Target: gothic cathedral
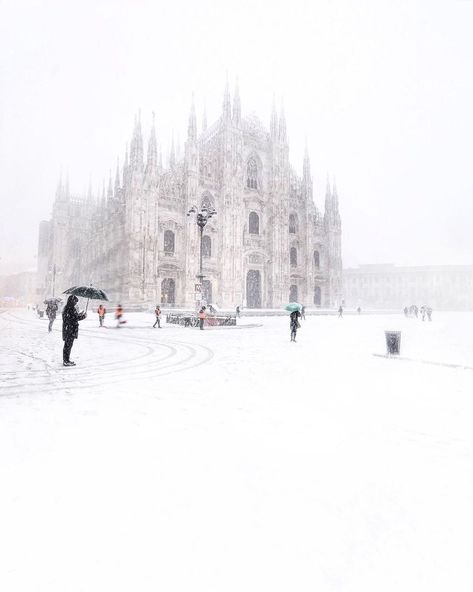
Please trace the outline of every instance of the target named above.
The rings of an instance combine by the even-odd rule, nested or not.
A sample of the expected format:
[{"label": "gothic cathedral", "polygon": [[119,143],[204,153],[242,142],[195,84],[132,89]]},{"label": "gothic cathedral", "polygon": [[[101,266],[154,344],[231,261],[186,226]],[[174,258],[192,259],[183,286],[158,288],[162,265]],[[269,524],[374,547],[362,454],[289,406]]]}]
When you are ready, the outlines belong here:
[{"label": "gothic cathedral", "polygon": [[51,220],[40,224],[38,263],[38,285],[41,296],[51,296],[53,269],[56,294],[71,286],[90,283],[105,290],[111,301],[132,304],[194,307],[196,277],[199,272],[200,234],[195,219],[186,216],[190,208],[205,206],[214,208],[218,213],[209,220],[202,237],[203,275],[203,299],[222,308],[233,308],[237,305],[250,308],[280,307],[291,300],[310,306],[329,308],[341,303],[341,225],[336,187],[327,184],[324,215],[315,207],[309,157],[306,148],[302,177],[297,176],[289,161],[289,149],[284,111],[278,116],[273,104],[269,132],[254,114],[242,118],[239,91],[236,87],[232,104],[228,84],[224,93],[222,113],[216,122],[207,128],[206,117],[198,134],[194,104],[191,108],[184,153],[176,155],[172,145],[167,168],[163,167],[158,151],[154,123],[151,130],[145,163],[140,118],[136,119],[129,154],[127,149],[122,170],[117,169],[114,186],[110,178],[108,189],[98,200],[91,194],[79,197],[71,194],[67,183],[59,182]]}]

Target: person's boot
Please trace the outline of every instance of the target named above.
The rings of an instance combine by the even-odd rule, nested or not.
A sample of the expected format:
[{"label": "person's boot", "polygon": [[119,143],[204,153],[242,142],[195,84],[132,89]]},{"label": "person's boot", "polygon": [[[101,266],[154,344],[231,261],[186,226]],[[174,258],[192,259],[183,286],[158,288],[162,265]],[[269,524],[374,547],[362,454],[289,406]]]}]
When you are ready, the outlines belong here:
[{"label": "person's boot", "polygon": [[76,365],[75,362],[71,361],[64,361],[63,364],[63,366],[74,366]]}]

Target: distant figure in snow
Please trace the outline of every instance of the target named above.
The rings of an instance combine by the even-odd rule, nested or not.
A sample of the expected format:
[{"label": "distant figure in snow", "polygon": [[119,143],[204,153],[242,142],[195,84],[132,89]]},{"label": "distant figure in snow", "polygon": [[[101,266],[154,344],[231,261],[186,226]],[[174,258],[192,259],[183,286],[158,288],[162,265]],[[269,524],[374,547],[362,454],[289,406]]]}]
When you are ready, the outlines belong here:
[{"label": "distant figure in snow", "polygon": [[305,320],[306,316],[305,318],[305,306],[301,306],[300,315],[301,313],[301,318]]},{"label": "distant figure in snow", "polygon": [[424,304],[420,309],[420,310],[422,317],[422,321],[425,321],[426,311],[426,307]]},{"label": "distant figure in snow", "polygon": [[118,304],[118,305],[115,312],[115,317],[117,321],[117,328],[121,327],[120,326],[121,323],[122,325],[125,321],[122,320],[123,314],[123,308],[121,304]]},{"label": "distant figure in snow", "polygon": [[358,307],[357,309],[357,313],[360,314],[361,314],[361,307]]},{"label": "distant figure in snow", "polygon": [[416,317],[417,318],[418,318],[418,314],[419,310],[417,306],[415,304],[414,307],[414,313]]},{"label": "distant figure in snow", "polygon": [[405,306],[403,312],[404,310],[404,314],[407,319],[409,311],[409,310],[407,306]]},{"label": "distant figure in snow", "polygon": [[63,321],[62,334],[64,343],[63,354],[63,366],[74,366],[75,362],[70,361],[70,355],[74,340],[78,338],[79,321],[86,318],[86,312],[77,312],[76,306],[78,299],[75,295],[70,295],[62,313]]},{"label": "distant figure in snow", "polygon": [[338,318],[343,318],[343,308],[341,305],[338,310]]},{"label": "distant figure in snow", "polygon": [[160,305],[156,305],[155,312],[156,319],[154,324],[153,327],[154,328],[155,328],[157,323],[159,329],[160,328],[161,328],[160,322],[161,310],[159,306]]},{"label": "distant figure in snow", "polygon": [[292,342],[296,342],[297,329],[300,328],[299,318],[301,317],[301,312],[300,314],[299,310],[296,310],[290,313],[290,331],[291,337],[290,341]]},{"label": "distant figure in snow", "polygon": [[236,309],[236,317],[239,318],[240,318],[240,306],[237,306]]},{"label": "distant figure in snow", "polygon": [[432,321],[432,309],[431,307],[427,307],[426,312],[428,319],[428,321]]},{"label": "distant figure in snow", "polygon": [[49,333],[50,331],[51,333],[53,324],[56,318],[58,307],[57,303],[53,302],[48,302],[46,310],[46,314],[49,320],[48,331]]},{"label": "distant figure in snow", "polygon": [[198,314],[199,320],[199,326],[200,330],[203,330],[204,328],[204,323],[206,316],[206,307],[204,306],[203,305]]},{"label": "distant figure in snow", "polygon": [[99,326],[102,327],[103,327],[104,324],[104,320],[106,312],[106,308],[101,304],[100,304],[97,310],[97,311],[99,318]]}]

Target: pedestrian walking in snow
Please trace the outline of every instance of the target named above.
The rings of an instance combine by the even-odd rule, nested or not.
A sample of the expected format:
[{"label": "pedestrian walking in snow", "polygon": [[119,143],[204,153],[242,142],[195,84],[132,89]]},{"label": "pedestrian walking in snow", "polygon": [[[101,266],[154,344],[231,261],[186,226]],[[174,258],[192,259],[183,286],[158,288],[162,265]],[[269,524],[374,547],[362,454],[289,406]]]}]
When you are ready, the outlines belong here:
[{"label": "pedestrian walking in snow", "polygon": [[157,323],[159,329],[160,327],[161,329],[160,320],[161,314],[161,310],[159,306],[157,305],[156,304],[155,313],[156,319],[154,324],[153,327],[154,328],[155,328]]},{"label": "pedestrian walking in snow", "polygon": [[73,366],[76,364],[70,360],[70,355],[74,340],[78,338],[79,321],[85,319],[87,315],[85,312],[78,312],[76,306],[78,299],[75,295],[70,295],[62,313],[63,321],[62,334],[64,343],[63,354],[63,366]]},{"label": "pedestrian walking in snow", "polygon": [[431,307],[427,307],[426,312],[428,319],[428,321],[432,322],[432,309]]},{"label": "pedestrian walking in snow", "polygon": [[420,309],[420,310],[422,317],[422,321],[425,321],[426,311],[426,307],[424,304]]},{"label": "pedestrian walking in snow", "polygon": [[104,326],[104,320],[106,312],[106,308],[101,304],[100,304],[97,310],[97,311],[99,318],[99,326],[102,327]]},{"label": "pedestrian walking in snow", "polygon": [[49,332],[53,331],[52,330],[53,324],[56,318],[57,310],[58,312],[58,307],[57,303],[50,301],[52,302],[48,302],[46,309],[46,314],[49,320],[48,331]]},{"label": "pedestrian walking in snow", "polygon": [[123,308],[121,304],[118,304],[118,305],[115,312],[115,317],[117,321],[117,328],[119,328],[122,323],[126,322],[122,320],[123,314]]},{"label": "pedestrian walking in snow", "polygon": [[199,320],[199,326],[200,330],[203,330],[204,328],[204,323],[206,316],[206,307],[204,306],[203,305],[198,314]]},{"label": "pedestrian walking in snow", "polygon": [[236,317],[239,318],[240,318],[240,306],[237,306],[236,309]]},{"label": "pedestrian walking in snow", "polygon": [[357,309],[357,313],[360,314],[361,314],[361,307],[358,307]]},{"label": "pedestrian walking in snow", "polygon": [[404,314],[407,319],[409,311],[409,310],[407,306],[405,307],[404,308]]},{"label": "pedestrian walking in snow", "polygon": [[301,306],[300,315],[301,313],[301,318],[305,320],[306,319],[305,314],[305,306]]},{"label": "pedestrian walking in snow", "polygon": [[299,310],[296,310],[290,313],[290,326],[291,342],[296,342],[297,329],[300,328],[299,318],[301,317],[301,314]]},{"label": "pedestrian walking in snow", "polygon": [[338,318],[343,318],[343,308],[341,305],[338,310]]}]

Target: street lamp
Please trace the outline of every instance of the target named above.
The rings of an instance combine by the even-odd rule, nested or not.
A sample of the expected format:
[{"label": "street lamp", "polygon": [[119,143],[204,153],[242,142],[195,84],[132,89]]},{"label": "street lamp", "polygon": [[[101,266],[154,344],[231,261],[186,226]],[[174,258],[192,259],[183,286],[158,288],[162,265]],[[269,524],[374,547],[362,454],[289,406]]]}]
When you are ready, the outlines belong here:
[{"label": "street lamp", "polygon": [[187,213],[188,218],[189,217],[194,214],[196,215],[196,223],[199,228],[200,232],[200,251],[199,274],[195,277],[197,277],[202,288],[203,277],[204,279],[203,270],[203,233],[204,229],[208,222],[217,212],[213,207],[201,206],[200,209],[193,205]]}]

